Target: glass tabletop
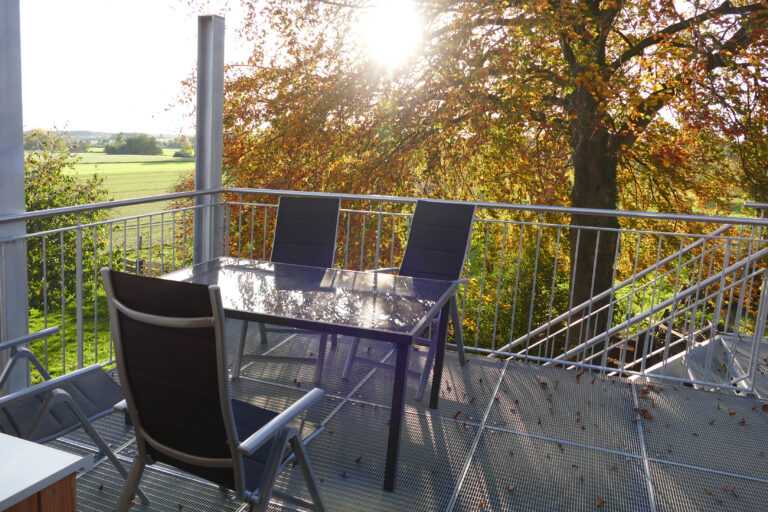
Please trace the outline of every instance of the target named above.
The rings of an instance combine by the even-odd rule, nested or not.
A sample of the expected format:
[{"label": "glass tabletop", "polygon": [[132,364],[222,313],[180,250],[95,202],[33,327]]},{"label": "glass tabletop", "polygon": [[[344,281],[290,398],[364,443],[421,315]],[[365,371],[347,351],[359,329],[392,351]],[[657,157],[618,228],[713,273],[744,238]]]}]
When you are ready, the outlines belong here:
[{"label": "glass tabletop", "polygon": [[437,311],[455,292],[457,282],[412,278],[383,273],[363,272],[229,258],[222,257],[168,274],[163,278],[219,286],[225,310],[275,318],[294,319],[375,331],[417,335],[427,319],[435,316]]}]

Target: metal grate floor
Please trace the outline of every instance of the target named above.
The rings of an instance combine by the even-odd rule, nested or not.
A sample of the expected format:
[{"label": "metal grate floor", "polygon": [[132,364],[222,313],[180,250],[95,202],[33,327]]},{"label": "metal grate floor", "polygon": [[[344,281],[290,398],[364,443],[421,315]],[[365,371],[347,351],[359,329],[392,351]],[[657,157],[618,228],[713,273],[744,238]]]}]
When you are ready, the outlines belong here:
[{"label": "metal grate floor", "polygon": [[[337,349],[329,350],[323,380],[326,397],[302,419],[303,435],[312,437],[307,446],[327,505],[331,511],[469,510],[524,511],[622,510],[683,511],[763,510],[768,500],[768,417],[762,400],[668,385],[649,385],[595,374],[469,355],[467,366],[459,366],[455,353],[447,352],[440,406],[435,412],[413,399],[417,380],[410,378],[395,493],[383,492],[382,485],[392,372],[356,363],[349,380],[339,378],[352,339],[340,338]],[[244,510],[248,507],[210,483],[162,465],[148,468],[142,481],[151,502],[148,506],[135,505],[131,510]],[[284,409],[311,388],[314,366],[254,362],[244,365],[241,379],[233,384],[232,395],[274,410]],[[113,510],[124,481],[109,462],[101,459],[92,471],[78,476],[78,503],[81,511]],[[256,343],[257,328],[250,327],[247,351],[304,356],[317,353],[318,335],[271,333],[267,344]],[[118,414],[98,420],[96,427],[128,467],[135,449],[132,433]],[[279,477],[278,489],[309,499],[299,471],[289,466]],[[95,453],[91,440],[78,431],[52,444],[75,453]],[[358,355],[380,361],[391,360],[390,346],[363,340]],[[410,357],[414,370],[424,364],[425,348]],[[232,351],[239,336],[240,326],[234,322],[229,331]],[[294,510],[292,506],[273,500],[269,511]]]}]

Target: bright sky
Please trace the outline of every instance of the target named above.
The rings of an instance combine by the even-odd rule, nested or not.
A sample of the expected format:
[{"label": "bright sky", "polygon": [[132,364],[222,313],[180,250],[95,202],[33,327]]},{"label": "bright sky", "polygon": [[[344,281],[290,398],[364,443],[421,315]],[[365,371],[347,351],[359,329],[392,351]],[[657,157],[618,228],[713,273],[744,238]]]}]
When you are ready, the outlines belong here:
[{"label": "bright sky", "polygon": [[[197,14],[181,0],[21,0],[21,27],[23,118],[24,129],[41,128],[45,129],[138,132],[169,135],[194,133],[194,119],[183,107],[168,108],[175,104],[181,92],[181,81],[195,72],[197,46]],[[240,21],[228,15],[224,58],[229,62],[245,56],[244,49],[235,47],[234,30]],[[205,13],[216,13],[218,1],[210,0]]]}]

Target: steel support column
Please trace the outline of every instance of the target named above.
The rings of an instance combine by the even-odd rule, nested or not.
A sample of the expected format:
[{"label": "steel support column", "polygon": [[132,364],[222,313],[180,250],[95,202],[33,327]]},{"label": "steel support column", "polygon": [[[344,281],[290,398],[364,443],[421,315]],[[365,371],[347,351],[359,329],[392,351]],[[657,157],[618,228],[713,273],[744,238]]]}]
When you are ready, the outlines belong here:
[{"label": "steel support column", "polygon": [[[0,217],[25,212],[21,69],[20,32],[20,0],[0,0]],[[26,246],[23,240],[7,241],[25,233],[25,221],[0,223],[0,340],[4,341],[25,335],[28,330],[28,303]],[[16,390],[28,386],[29,370],[20,364],[14,371],[5,391]],[[9,355],[0,353],[0,369]]]},{"label": "steel support column", "polygon": [[[225,25],[223,16],[199,16],[198,22],[197,116],[196,121],[196,161],[195,178],[196,190],[208,190],[220,188],[222,184],[223,110],[224,36]],[[220,194],[197,196],[194,223],[194,264],[220,256],[222,251],[222,207],[213,205],[220,203]]]}]

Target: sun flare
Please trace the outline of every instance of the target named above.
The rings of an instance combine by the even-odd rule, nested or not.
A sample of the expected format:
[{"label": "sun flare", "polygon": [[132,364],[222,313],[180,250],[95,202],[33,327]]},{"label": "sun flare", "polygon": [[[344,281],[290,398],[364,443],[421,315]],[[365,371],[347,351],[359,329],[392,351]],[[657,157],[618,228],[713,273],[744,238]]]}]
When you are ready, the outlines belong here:
[{"label": "sun flare", "polygon": [[421,39],[421,23],[416,8],[410,0],[381,0],[365,14],[360,25],[360,36],[365,45],[368,55],[383,65],[389,67],[396,67],[402,64],[413,54]]}]

